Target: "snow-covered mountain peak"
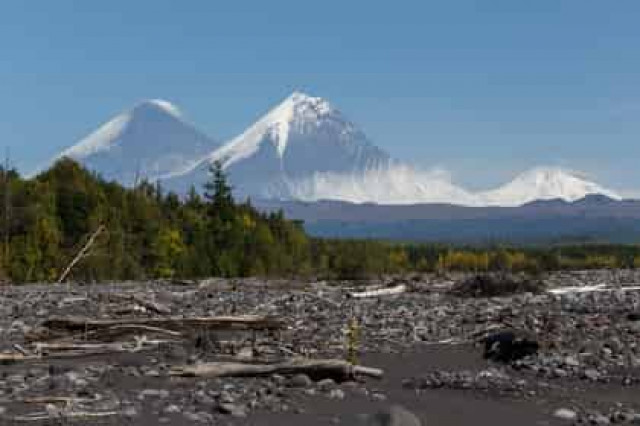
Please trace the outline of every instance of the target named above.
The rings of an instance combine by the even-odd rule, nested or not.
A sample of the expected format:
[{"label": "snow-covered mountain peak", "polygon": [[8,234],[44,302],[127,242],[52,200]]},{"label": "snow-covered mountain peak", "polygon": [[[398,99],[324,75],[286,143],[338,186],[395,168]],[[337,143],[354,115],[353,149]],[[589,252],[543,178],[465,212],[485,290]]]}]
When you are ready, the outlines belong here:
[{"label": "snow-covered mountain peak", "polygon": [[479,194],[480,204],[507,206],[517,206],[537,200],[561,199],[567,201],[575,201],[591,194],[600,194],[615,199],[621,199],[618,194],[601,186],[578,173],[556,167],[536,167],[519,175],[510,182],[496,189]]},{"label": "snow-covered mountain peak", "polygon": [[191,168],[207,153],[218,147],[217,143],[185,121],[181,112],[177,107],[168,101],[157,99],[143,101],[114,117],[74,145],[66,149],[56,158],[69,157],[100,173],[104,178],[116,180],[128,185],[135,183],[138,179],[148,179],[152,181],[180,174]]},{"label": "snow-covered mountain peak", "polygon": [[227,167],[241,160],[250,157],[260,150],[260,145],[267,143],[272,145],[280,160],[284,157],[293,135],[298,137],[318,132],[321,127],[326,131],[329,126],[338,134],[342,134],[347,141],[347,136],[357,131],[353,125],[325,99],[296,91],[270,110],[250,127],[219,150],[211,154],[209,161],[220,160]]},{"label": "snow-covered mountain peak", "polygon": [[129,111],[130,116],[135,116],[140,114],[155,113],[168,114],[178,119],[182,119],[183,115],[179,108],[173,104],[169,101],[161,99],[148,99],[140,102]]},{"label": "snow-covered mountain peak", "polygon": [[285,108],[291,108],[294,119],[313,119],[336,112],[329,102],[320,97],[315,97],[301,92],[295,91],[279,106]]},{"label": "snow-covered mountain peak", "polygon": [[386,168],[392,162],[388,154],[368,141],[365,134],[361,131],[326,100],[300,92],[294,92],[266,113],[238,136],[211,153],[181,178],[168,183],[179,189],[190,183],[202,184],[207,177],[207,171],[211,163],[220,161],[228,172],[238,195],[259,197],[275,191],[279,193],[291,182],[309,178],[319,173],[343,174],[356,177],[369,170]]}]

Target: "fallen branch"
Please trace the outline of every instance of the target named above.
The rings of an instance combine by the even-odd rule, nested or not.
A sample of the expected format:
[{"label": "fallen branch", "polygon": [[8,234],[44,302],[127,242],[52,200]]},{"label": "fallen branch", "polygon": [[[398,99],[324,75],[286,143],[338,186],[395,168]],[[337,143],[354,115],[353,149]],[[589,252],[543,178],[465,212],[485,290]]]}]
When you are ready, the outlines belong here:
[{"label": "fallen branch", "polygon": [[38,356],[30,355],[26,355],[19,353],[0,353],[0,364],[3,364],[19,362],[31,360],[40,358]]},{"label": "fallen branch", "polygon": [[208,378],[219,377],[254,377],[269,376],[275,374],[286,375],[305,374],[316,380],[331,378],[337,381],[349,380],[359,376],[378,378],[383,377],[383,370],[375,368],[353,365],[345,361],[332,359],[324,360],[314,360],[298,359],[275,364],[252,364],[225,362],[216,362],[193,365],[178,366],[171,369],[170,374],[174,376],[191,377],[204,377]]},{"label": "fallen branch", "polygon": [[104,225],[100,225],[96,230],[90,237],[87,242],[78,253],[72,260],[65,269],[59,278],[58,284],[62,283],[67,277],[73,268],[79,261],[85,257],[91,247],[94,243],[97,238],[105,229]]},{"label": "fallen branch", "polygon": [[349,297],[354,298],[360,298],[379,297],[384,296],[395,295],[400,294],[406,292],[407,288],[405,284],[401,284],[393,287],[382,288],[361,292],[352,292],[348,294]]},{"label": "fallen branch", "polygon": [[184,337],[183,333],[152,326],[132,324],[125,324],[121,325],[118,325],[104,329],[93,330],[85,333],[81,333],[74,335],[70,335],[58,340],[69,340],[99,341],[101,342],[117,340],[129,335],[143,335],[147,336],[152,335],[160,335],[172,337],[179,339]]},{"label": "fallen branch", "polygon": [[72,411],[68,412],[60,411],[62,412],[46,413],[34,413],[21,416],[16,416],[11,419],[15,422],[30,422],[35,421],[39,422],[47,420],[74,419],[83,419],[107,417],[119,415],[120,413],[113,411],[94,412],[78,411]]},{"label": "fallen branch", "polygon": [[220,317],[197,317],[185,318],[175,317],[153,318],[129,318],[102,320],[79,317],[54,317],[47,320],[33,333],[25,337],[31,341],[56,339],[71,334],[81,334],[87,338],[92,337],[100,338],[101,333],[106,333],[101,337],[118,332],[130,332],[151,327],[153,331],[161,334],[188,333],[194,333],[203,330],[275,330],[283,328],[283,323],[275,318],[259,316],[222,316]]},{"label": "fallen branch", "polygon": [[142,297],[138,295],[132,294],[126,294],[110,293],[108,298],[115,299],[121,301],[132,302],[138,305],[144,307],[148,311],[163,315],[171,314],[171,310],[166,306],[151,300],[147,300]]},{"label": "fallen branch", "polygon": [[76,404],[89,402],[93,402],[93,399],[83,398],[78,398],[59,396],[43,396],[39,397],[30,397],[19,400],[19,402],[27,404],[63,404],[69,406]]}]

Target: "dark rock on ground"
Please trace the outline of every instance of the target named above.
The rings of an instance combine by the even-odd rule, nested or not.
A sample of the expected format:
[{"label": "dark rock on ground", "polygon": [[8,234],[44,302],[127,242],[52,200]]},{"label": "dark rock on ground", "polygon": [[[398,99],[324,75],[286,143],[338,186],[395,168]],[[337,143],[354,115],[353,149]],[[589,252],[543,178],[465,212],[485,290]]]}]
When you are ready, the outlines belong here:
[{"label": "dark rock on ground", "polygon": [[364,425],[369,426],[422,426],[422,422],[420,420],[415,414],[401,406],[397,405],[393,405],[393,406],[383,409],[371,416],[367,416]]},{"label": "dark rock on ground", "polygon": [[520,331],[514,331],[508,330],[489,334],[484,339],[484,358],[496,361],[507,363],[512,362],[537,353],[539,349],[539,345],[538,341]]}]

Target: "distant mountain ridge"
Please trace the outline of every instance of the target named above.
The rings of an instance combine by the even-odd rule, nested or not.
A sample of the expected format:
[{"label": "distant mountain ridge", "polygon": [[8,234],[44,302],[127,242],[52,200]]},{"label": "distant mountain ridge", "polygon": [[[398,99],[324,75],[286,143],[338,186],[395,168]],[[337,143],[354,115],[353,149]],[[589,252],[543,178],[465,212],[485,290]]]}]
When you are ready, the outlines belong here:
[{"label": "distant mountain ridge", "polygon": [[357,204],[336,201],[302,202],[297,201],[279,202],[266,200],[256,201],[256,205],[263,211],[282,210],[287,217],[303,221],[308,232],[315,236],[335,238],[367,238],[482,245],[503,244],[541,244],[574,242],[585,243],[637,243],[640,239],[640,200],[617,200],[600,195],[590,195],[572,202],[557,199],[536,201],[517,207],[473,207],[445,204],[386,205],[370,204]]},{"label": "distant mountain ridge", "polygon": [[217,161],[221,162],[229,175],[236,196],[267,199],[308,201],[333,200],[361,203],[396,204],[444,203],[471,206],[519,206],[539,200],[555,200],[574,201],[591,194],[599,194],[619,201],[619,194],[575,173],[552,167],[538,167],[523,173],[510,182],[492,190],[473,192],[456,185],[444,174],[420,170],[396,160],[369,140],[365,133],[326,100],[299,92],[295,92],[225,144],[220,144],[186,121],[177,107],[167,101],[159,100],[145,101],[112,119],[77,144],[69,148],[56,157],[70,156],[107,178],[129,185],[140,179],[160,181],[165,188],[184,194],[192,185],[199,190],[207,179],[210,166]]}]

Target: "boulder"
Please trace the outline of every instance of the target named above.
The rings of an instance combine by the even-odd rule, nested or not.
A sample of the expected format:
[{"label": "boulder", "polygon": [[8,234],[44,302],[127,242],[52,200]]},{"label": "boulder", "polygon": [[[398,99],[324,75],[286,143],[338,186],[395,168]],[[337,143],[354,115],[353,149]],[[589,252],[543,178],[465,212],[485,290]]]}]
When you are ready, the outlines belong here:
[{"label": "boulder", "polygon": [[380,410],[375,415],[369,416],[364,424],[367,426],[422,426],[422,422],[420,420],[415,414],[401,406],[398,405],[394,405],[387,408]]},{"label": "boulder", "polygon": [[509,363],[537,353],[539,349],[539,342],[525,333],[513,330],[506,330],[489,334],[483,339],[484,345],[484,358],[495,361]]}]

